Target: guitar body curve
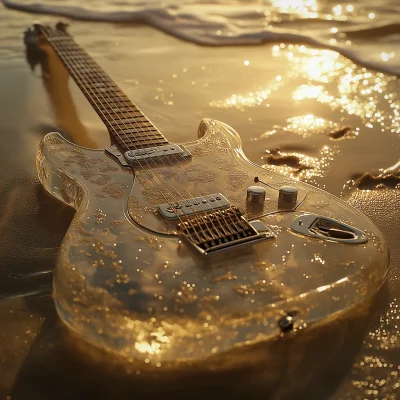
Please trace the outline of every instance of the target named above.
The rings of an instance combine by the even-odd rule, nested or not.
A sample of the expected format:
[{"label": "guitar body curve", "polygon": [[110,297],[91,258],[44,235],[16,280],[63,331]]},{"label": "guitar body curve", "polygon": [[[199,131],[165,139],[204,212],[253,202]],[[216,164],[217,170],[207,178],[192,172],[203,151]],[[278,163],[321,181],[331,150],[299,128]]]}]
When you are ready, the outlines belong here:
[{"label": "guitar body curve", "polygon": [[[184,145],[192,155],[191,160],[176,166],[161,166],[155,171],[125,169],[102,150],[85,149],[74,145],[55,133],[48,134],[41,143],[37,158],[38,176],[44,188],[53,196],[78,210],[62,244],[54,276],[54,297],[58,313],[65,324],[85,341],[124,358],[158,366],[200,361],[240,351],[281,334],[285,330],[278,322],[289,315],[295,319],[294,330],[328,319],[372,296],[383,282],[388,270],[388,250],[382,234],[368,218],[341,200],[319,189],[264,169],[250,162],[243,153],[239,136],[231,127],[217,121],[203,120],[199,129],[201,139]],[[207,256],[199,252],[178,234],[177,221],[166,220],[158,211],[159,204],[183,198],[200,196],[206,193],[221,193],[250,220],[259,220],[272,234],[270,239]],[[292,229],[294,219],[311,214],[318,214],[360,229],[368,238],[364,243],[352,244],[306,236]],[[246,206],[246,189],[253,184],[255,176],[275,188],[289,185],[298,188],[299,202],[293,210],[278,209],[278,190],[268,187],[263,210],[254,211]],[[162,176],[172,197],[168,198],[166,187],[149,184],[154,174]]]}]

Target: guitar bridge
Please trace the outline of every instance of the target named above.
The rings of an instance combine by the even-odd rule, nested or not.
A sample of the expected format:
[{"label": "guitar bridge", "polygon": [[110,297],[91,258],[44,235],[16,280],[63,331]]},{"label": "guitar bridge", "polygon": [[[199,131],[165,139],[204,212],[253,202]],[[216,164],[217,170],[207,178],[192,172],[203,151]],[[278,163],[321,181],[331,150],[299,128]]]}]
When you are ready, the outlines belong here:
[{"label": "guitar bridge", "polygon": [[261,221],[256,221],[248,222],[237,207],[233,206],[225,210],[220,210],[202,215],[197,215],[188,218],[183,222],[178,225],[178,232],[203,255],[208,255],[238,247],[238,246],[254,244],[260,241],[276,237]]}]

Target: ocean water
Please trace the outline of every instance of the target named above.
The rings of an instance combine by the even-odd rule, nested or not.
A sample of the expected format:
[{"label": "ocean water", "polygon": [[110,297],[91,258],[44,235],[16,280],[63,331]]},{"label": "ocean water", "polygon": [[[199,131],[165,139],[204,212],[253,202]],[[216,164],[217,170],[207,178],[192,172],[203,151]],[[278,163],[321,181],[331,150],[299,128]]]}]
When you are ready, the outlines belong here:
[{"label": "ocean water", "polygon": [[336,51],[357,63],[367,67],[400,76],[400,2],[396,0],[352,0],[348,1],[328,0],[208,0],[123,0],[119,1],[91,0],[84,1],[68,0],[59,1],[51,0],[34,1],[24,0],[2,0],[6,7],[33,13],[48,14],[81,20],[147,24],[176,37],[202,45],[215,46],[223,46],[260,45],[267,42],[285,42],[306,44]]}]

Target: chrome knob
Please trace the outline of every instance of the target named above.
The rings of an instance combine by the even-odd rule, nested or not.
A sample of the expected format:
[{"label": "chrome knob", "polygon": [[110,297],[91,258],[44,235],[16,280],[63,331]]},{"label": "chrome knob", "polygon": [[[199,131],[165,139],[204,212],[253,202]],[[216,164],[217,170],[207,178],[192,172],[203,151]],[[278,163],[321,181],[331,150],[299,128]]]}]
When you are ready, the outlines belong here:
[{"label": "chrome knob", "polygon": [[288,186],[283,186],[279,188],[278,206],[284,208],[292,207],[296,205],[298,192],[298,189],[294,187]]},{"label": "chrome knob", "polygon": [[249,206],[256,207],[262,207],[265,201],[266,193],[266,192],[265,188],[258,186],[251,186],[247,188],[247,194],[246,201]]}]

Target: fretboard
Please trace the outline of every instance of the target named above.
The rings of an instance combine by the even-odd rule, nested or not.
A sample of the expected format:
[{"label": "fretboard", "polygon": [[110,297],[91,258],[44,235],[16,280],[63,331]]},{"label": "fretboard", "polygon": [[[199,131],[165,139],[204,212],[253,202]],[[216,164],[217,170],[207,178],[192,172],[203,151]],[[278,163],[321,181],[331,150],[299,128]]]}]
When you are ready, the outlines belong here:
[{"label": "fretboard", "polygon": [[50,36],[45,37],[63,63],[69,73],[107,127],[113,141],[121,151],[168,144],[167,140],[149,120],[129,99],[117,85],[104,71],[84,50],[80,48],[70,36]]}]

